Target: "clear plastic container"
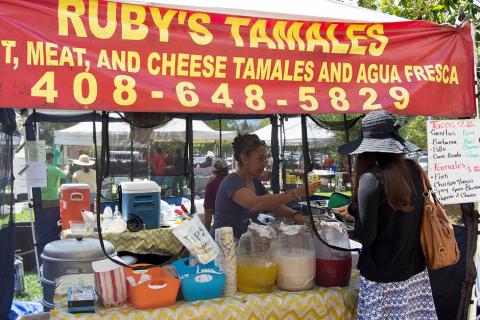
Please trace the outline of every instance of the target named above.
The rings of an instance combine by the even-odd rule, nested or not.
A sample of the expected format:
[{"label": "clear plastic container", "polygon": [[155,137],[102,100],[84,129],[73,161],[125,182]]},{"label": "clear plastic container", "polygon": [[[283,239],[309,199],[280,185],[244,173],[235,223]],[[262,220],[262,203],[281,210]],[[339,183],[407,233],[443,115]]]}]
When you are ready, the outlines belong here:
[{"label": "clear plastic container", "polygon": [[306,226],[296,225],[285,225],[281,224],[280,228],[275,259],[278,265],[277,286],[283,290],[294,291],[298,291],[310,289],[314,286],[315,282],[316,258],[313,238]]},{"label": "clear plastic container", "polygon": [[255,224],[251,224],[247,232],[242,235],[239,242],[237,253],[237,282],[238,290],[245,293],[266,293],[272,290],[276,280],[277,272],[277,264],[275,260],[275,252],[277,236],[275,230],[268,226],[263,226]]},{"label": "clear plastic container", "polygon": [[[315,239],[316,263],[316,285],[324,287],[331,287],[338,286],[343,287],[348,285],[350,279],[352,263],[351,253],[348,251],[342,251],[331,248],[322,243],[319,239]],[[320,221],[317,228],[321,237],[329,244],[343,248],[350,248],[350,243],[348,234],[343,223],[339,222],[328,222]]]}]

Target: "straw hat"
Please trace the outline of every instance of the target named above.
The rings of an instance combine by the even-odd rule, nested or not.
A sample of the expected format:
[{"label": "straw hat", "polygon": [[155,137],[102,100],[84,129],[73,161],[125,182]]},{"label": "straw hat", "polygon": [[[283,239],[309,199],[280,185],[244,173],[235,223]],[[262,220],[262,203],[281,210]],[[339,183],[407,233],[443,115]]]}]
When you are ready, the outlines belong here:
[{"label": "straw hat", "polygon": [[364,117],[362,121],[362,137],[340,146],[337,151],[342,154],[358,154],[368,152],[393,153],[407,153],[422,150],[414,144],[402,138],[398,133],[400,125],[393,114],[385,110],[372,111]]},{"label": "straw hat", "polygon": [[73,163],[80,166],[90,166],[94,164],[96,162],[92,160],[91,161],[89,156],[85,154],[81,154],[83,155],[80,155],[78,160],[73,160]]}]

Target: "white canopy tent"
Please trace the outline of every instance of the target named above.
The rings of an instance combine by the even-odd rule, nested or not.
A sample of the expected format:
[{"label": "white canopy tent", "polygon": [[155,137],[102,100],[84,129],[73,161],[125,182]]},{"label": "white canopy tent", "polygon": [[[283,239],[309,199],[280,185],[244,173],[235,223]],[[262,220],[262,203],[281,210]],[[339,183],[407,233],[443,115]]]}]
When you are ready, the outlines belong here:
[{"label": "white canopy tent", "polygon": [[406,19],[359,7],[331,0],[298,0],[294,1],[288,0],[264,0],[260,1],[256,0],[231,1],[219,0],[204,0],[200,1],[196,0],[114,0],[120,2],[158,6],[170,8],[225,14],[283,19],[290,19],[310,21],[317,20],[325,22],[389,22],[406,21]]},{"label": "white canopy tent", "polygon": [[[89,146],[93,145],[93,122],[81,122],[71,127],[54,132],[54,144],[61,145],[70,145]],[[161,140],[185,140],[186,120],[176,118],[171,120],[163,126],[153,131],[152,139]],[[115,146],[129,144],[130,124],[123,122],[112,122],[109,123],[109,133],[110,145]],[[201,120],[193,120],[193,136],[194,140],[213,141],[220,139],[220,132],[212,129]],[[236,135],[236,131],[222,131],[222,140],[232,140]],[[101,139],[102,129],[101,122],[96,122],[97,140],[97,144],[101,146]]]},{"label": "white canopy tent", "polygon": [[[321,147],[331,142],[335,137],[335,133],[327,130],[320,127],[310,119],[307,119],[307,131],[309,146],[312,147]],[[302,145],[301,118],[299,117],[285,119],[284,123],[285,131],[284,129],[285,143],[286,146],[290,146],[294,145],[298,146]],[[271,145],[271,140],[272,126],[268,125],[252,133],[259,136],[260,139],[265,141],[267,145]],[[283,135],[283,131],[279,127],[279,137]]]},{"label": "white canopy tent", "polygon": [[[185,119],[174,118],[167,123],[163,126],[154,130],[154,139],[159,140],[181,140],[185,139],[186,123]],[[211,128],[202,121],[200,120],[192,120],[193,132],[193,140],[204,140],[209,141],[220,140],[220,132]],[[233,140],[237,134],[235,131],[222,131],[222,141],[227,140]]]}]

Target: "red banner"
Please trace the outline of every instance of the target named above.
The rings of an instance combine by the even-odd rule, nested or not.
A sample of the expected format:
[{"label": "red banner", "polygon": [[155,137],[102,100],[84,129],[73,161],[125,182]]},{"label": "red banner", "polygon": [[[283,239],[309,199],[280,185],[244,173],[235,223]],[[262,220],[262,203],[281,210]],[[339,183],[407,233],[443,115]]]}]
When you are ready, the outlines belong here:
[{"label": "red banner", "polygon": [[233,16],[91,0],[38,0],[34,1],[0,0],[0,107],[13,107],[134,111],[250,114],[346,113],[385,109],[396,113],[450,116],[470,116],[475,113],[473,48],[470,23],[458,28],[419,21],[388,23],[336,23],[296,21]]}]

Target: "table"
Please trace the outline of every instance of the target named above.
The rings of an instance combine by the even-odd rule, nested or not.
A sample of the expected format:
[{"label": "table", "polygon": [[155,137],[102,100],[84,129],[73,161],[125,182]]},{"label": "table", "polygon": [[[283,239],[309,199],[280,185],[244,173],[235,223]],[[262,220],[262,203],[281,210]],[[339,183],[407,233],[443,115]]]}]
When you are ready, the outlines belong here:
[{"label": "table", "polygon": [[[169,227],[167,228],[163,228],[143,230],[136,232],[125,231],[120,233],[110,233],[102,232],[103,239],[112,243],[116,251],[126,251],[139,254],[151,254],[166,255],[170,256],[179,254],[183,246],[179,240],[172,234],[173,227]],[[70,230],[63,230],[61,234],[61,239],[70,238],[77,238],[79,233],[72,234]],[[86,232],[81,234],[82,237],[89,238],[98,238],[98,232]]]},{"label": "table", "polygon": [[127,319],[135,320],[160,319],[229,319],[233,320],[252,319],[354,319],[356,315],[356,306],[358,298],[358,271],[354,270],[349,286],[344,288],[321,288],[317,287],[311,290],[299,292],[289,292],[276,290],[268,294],[246,294],[238,293],[234,296],[202,301],[189,302],[179,301],[172,307],[146,310],[136,310],[130,305],[108,309],[104,308],[97,303],[95,314],[68,314],[67,309],[67,298],[66,294],[68,286],[80,283],[93,285],[93,274],[72,275],[64,276],[57,279],[57,288],[55,292],[55,309],[50,311],[51,319],[81,319],[85,320],[96,319],[114,320]]}]

